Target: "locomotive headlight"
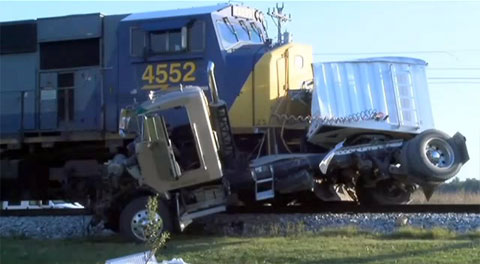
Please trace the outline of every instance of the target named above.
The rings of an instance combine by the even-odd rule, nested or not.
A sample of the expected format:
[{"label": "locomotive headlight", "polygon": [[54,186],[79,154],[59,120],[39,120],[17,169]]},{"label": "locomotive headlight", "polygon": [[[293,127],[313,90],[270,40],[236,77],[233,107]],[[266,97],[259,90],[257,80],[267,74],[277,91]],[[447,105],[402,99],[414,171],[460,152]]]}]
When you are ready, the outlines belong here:
[{"label": "locomotive headlight", "polygon": [[244,6],[232,6],[232,16],[235,17],[247,19],[252,20],[256,19],[255,18],[255,10]]}]

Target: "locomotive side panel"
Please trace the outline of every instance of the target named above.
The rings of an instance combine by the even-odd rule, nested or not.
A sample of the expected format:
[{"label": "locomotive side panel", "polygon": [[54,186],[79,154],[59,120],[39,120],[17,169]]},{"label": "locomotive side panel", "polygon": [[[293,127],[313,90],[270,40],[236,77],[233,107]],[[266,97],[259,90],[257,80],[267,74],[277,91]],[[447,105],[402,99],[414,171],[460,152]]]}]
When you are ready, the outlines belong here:
[{"label": "locomotive side panel", "polygon": [[35,21],[19,21],[21,22],[0,23],[1,40],[0,51],[0,117],[0,134],[4,135],[9,134],[14,134],[20,131],[28,130],[32,130],[36,128],[35,118],[36,108],[36,78],[35,74],[38,55],[36,37],[37,26]]}]

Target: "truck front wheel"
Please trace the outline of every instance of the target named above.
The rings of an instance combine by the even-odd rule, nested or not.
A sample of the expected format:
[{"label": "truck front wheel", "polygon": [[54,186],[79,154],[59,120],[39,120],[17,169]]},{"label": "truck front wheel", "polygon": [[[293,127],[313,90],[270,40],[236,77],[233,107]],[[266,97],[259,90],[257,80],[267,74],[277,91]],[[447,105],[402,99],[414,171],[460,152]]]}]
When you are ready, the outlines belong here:
[{"label": "truck front wheel", "polygon": [[[146,207],[148,199],[147,195],[135,199],[128,203],[120,215],[120,232],[123,236],[129,240],[142,243],[147,240],[147,234],[145,233],[145,229],[149,222],[148,217],[148,212]],[[158,210],[157,214],[155,218],[162,223],[160,232],[172,231],[172,221],[170,213],[167,207],[163,201],[159,200],[158,203]]]}]

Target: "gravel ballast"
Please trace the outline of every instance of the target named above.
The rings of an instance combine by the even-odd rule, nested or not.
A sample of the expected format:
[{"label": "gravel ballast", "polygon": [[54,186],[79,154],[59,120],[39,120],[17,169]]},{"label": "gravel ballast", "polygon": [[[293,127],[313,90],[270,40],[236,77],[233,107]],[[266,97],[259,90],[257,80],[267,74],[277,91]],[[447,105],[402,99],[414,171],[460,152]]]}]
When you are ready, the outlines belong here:
[{"label": "gravel ballast", "polygon": [[105,232],[101,226],[92,228],[88,226],[92,216],[34,216],[24,217],[11,216],[9,217],[0,217],[0,236],[7,237],[24,237],[42,239],[54,239],[75,238],[98,235],[104,234]]},{"label": "gravel ballast", "polygon": [[[426,214],[422,213],[412,214],[404,214],[399,213],[395,214],[272,214],[241,214],[233,215],[223,214],[197,219],[195,226],[202,232],[215,235],[242,236],[259,236],[269,234],[282,234],[288,232],[296,232],[296,230],[317,232],[322,230],[353,226],[365,231],[386,234],[394,232],[399,226],[404,225],[427,229],[438,227],[461,233],[476,231],[480,230],[480,214]],[[40,239],[55,239],[74,238],[92,236],[103,236],[113,234],[108,230],[103,230],[101,226],[93,228],[89,227],[91,216],[37,216],[33,217],[0,217],[0,237],[26,237]]]},{"label": "gravel ballast", "polygon": [[427,214],[423,213],[411,214],[405,214],[401,213],[393,214],[334,214],[293,214],[283,215],[261,214],[253,215],[247,214],[243,215],[231,215],[221,214],[214,217],[210,217],[202,219],[200,221],[205,231],[212,234],[221,235],[234,235],[257,236],[269,234],[281,234],[295,232],[295,230],[317,232],[327,229],[331,229],[345,227],[355,227],[361,230],[375,233],[388,234],[394,232],[398,227],[406,225],[426,229],[431,229],[437,227],[447,229],[454,232],[463,233],[480,230],[480,214]]}]

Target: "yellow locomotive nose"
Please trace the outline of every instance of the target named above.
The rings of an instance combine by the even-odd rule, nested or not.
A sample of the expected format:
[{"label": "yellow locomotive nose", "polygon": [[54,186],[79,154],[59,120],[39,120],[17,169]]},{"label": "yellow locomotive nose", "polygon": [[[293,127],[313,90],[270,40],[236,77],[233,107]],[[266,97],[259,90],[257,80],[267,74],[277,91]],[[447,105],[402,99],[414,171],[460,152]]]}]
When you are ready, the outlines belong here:
[{"label": "yellow locomotive nose", "polygon": [[[271,118],[282,97],[286,97],[289,90],[301,89],[304,84],[309,82],[313,79],[312,62],[312,46],[295,43],[289,43],[278,47],[264,54],[256,64],[244,84],[239,95],[234,102],[229,112],[232,128],[237,131],[250,131],[255,128],[262,128],[279,126],[281,125],[276,118]],[[306,116],[309,114],[309,107],[306,113],[298,113]],[[289,111],[295,111],[294,108]]]}]

